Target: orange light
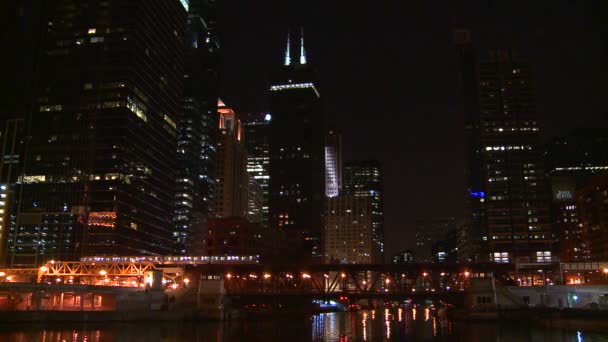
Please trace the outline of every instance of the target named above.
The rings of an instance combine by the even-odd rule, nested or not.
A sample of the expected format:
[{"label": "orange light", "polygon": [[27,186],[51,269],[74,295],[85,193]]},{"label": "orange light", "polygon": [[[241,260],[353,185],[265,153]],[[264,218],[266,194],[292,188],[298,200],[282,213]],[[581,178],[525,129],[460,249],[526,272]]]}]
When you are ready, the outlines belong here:
[{"label": "orange light", "polygon": [[190,281],[190,279],[186,278],[183,280],[186,285],[188,285]]},{"label": "orange light", "polygon": [[421,274],[425,277],[429,275],[428,274],[427,272],[423,272],[423,274]]},{"label": "orange light", "polygon": [[310,279],[311,277],[309,274],[305,273],[303,273],[302,276],[302,278],[306,279]]},{"label": "orange light", "polygon": [[345,273],[341,273],[341,277],[344,278],[346,277]]},{"label": "orange light", "polygon": [[231,279],[232,277],[232,276],[229,272],[226,276],[227,279]]},{"label": "orange light", "polygon": [[102,276],[106,276],[107,274],[108,273],[104,270],[102,270],[98,273]]},{"label": "orange light", "polygon": [[464,274],[465,277],[469,277],[470,273],[467,271],[465,271]]},{"label": "orange light", "polygon": [[266,273],[263,275],[264,279],[268,279],[272,276],[270,274]]},{"label": "orange light", "polygon": [[608,268],[606,267],[604,267],[603,270],[604,273],[607,274],[608,274]]}]

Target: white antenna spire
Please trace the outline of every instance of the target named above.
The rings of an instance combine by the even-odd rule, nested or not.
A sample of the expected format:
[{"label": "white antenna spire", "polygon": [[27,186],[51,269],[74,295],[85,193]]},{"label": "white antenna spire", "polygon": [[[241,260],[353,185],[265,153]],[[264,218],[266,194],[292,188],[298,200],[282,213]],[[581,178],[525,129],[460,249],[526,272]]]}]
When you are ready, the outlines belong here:
[{"label": "white antenna spire", "polygon": [[290,33],[288,29],[287,38],[287,42],[285,54],[285,59],[284,64],[285,66],[289,66],[291,64],[290,47]]},{"label": "white antenna spire", "polygon": [[301,40],[300,59],[300,64],[306,64],[306,58],[304,46],[304,38],[303,27],[301,27],[301,37],[300,35]]}]

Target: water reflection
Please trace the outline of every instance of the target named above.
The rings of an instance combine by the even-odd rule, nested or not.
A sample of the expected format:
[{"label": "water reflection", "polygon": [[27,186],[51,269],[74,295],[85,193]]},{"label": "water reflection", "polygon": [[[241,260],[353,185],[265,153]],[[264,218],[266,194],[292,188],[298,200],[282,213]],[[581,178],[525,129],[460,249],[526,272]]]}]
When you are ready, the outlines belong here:
[{"label": "water reflection", "polygon": [[[266,317],[241,321],[219,322],[174,322],[86,325],[40,325],[32,327],[28,325],[0,326],[0,341],[20,342],[33,341],[55,342],[68,341],[76,342],[133,341],[160,341],[164,342],[181,341],[333,341],[345,342],[350,341],[508,341],[593,341],[602,336],[603,331],[598,328],[589,330],[590,325],[574,321],[566,323],[562,321],[540,325],[531,325],[527,322],[519,322],[498,324],[492,323],[478,323],[451,322],[443,310],[419,306],[418,308],[388,308],[375,311],[362,310],[355,312],[328,313],[314,316]],[[608,324],[604,323],[604,328],[608,328]]]}]

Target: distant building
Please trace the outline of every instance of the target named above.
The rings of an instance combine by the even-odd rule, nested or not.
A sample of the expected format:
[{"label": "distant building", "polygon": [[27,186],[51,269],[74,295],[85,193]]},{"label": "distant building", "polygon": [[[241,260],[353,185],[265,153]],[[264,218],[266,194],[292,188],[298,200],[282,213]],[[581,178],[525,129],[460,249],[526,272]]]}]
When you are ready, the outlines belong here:
[{"label": "distant building", "polygon": [[584,236],[584,241],[588,244],[587,249],[584,254],[589,256],[589,260],[596,261],[604,261],[608,260],[608,206],[605,204],[608,203],[608,174],[601,174],[592,177],[584,187],[577,192],[576,197],[579,213],[579,221],[582,227]]},{"label": "distant building", "polygon": [[262,191],[261,210],[261,222],[264,226],[268,226],[269,214],[269,186],[270,178],[269,174],[270,160],[270,145],[269,147],[270,123],[273,116],[269,113],[248,113],[243,120],[243,125],[245,133],[245,144],[247,152],[247,172],[260,186]]},{"label": "distant building", "polygon": [[434,262],[433,246],[438,243],[445,240],[448,232],[456,230],[456,222],[455,218],[428,218],[424,219],[420,219],[416,220],[415,229],[416,243],[415,254],[418,262]]},{"label": "distant building", "polygon": [[589,255],[588,243],[584,231],[583,226],[579,220],[579,207],[576,196],[576,185],[577,181],[575,177],[566,177],[552,176],[550,180],[552,192],[552,196],[551,211],[553,227],[557,238],[556,245],[554,249],[561,262],[575,262],[589,260]]},{"label": "distant building", "polygon": [[593,129],[577,129],[567,136],[555,138],[547,145],[547,169],[550,176],[565,177],[570,177],[575,179],[577,187],[583,186],[588,178],[596,174],[603,173],[608,171],[608,135],[605,128],[597,128]]},{"label": "distant building", "polygon": [[[300,34],[299,44],[295,43],[288,34],[284,65],[272,75],[270,90],[270,110],[272,117],[270,125],[270,165],[269,174],[270,178],[269,189],[270,227],[280,231],[289,230],[291,235],[299,236],[286,242],[298,250],[299,259],[316,262],[322,262],[323,255],[321,236],[323,226],[324,176],[324,119],[322,111],[316,71],[306,60],[303,34]],[[300,49],[299,62],[292,61],[291,52],[298,44]]]},{"label": "distant building", "polygon": [[210,256],[235,255],[263,255],[267,250],[265,237],[263,235],[263,228],[258,224],[250,222],[243,218],[235,217],[229,217],[225,218],[216,218],[208,220],[208,227],[205,239],[205,254]]},{"label": "distant building", "polygon": [[403,264],[414,263],[415,261],[415,255],[413,251],[411,250],[404,250],[392,256],[391,261],[392,264]]},{"label": "distant building", "polygon": [[457,233],[457,229],[452,229],[447,231],[441,240],[435,241],[431,247],[432,257],[432,262],[439,263],[443,263],[447,262],[451,263],[459,261],[458,260]]},{"label": "distant building", "polygon": [[365,161],[351,161],[346,163],[344,167],[344,176],[343,181],[344,195],[357,197],[370,198],[372,207],[373,240],[381,254],[381,260],[384,260],[384,230],[383,193],[383,175],[381,165],[379,161],[371,160]]},{"label": "distant building", "polygon": [[325,197],[336,197],[342,192],[342,174],[343,170],[342,159],[342,138],[341,133],[334,129],[329,129],[326,135],[325,142]]},{"label": "distant building", "polygon": [[249,184],[248,182],[247,211],[246,217],[250,222],[263,225],[264,213],[264,191],[261,184],[252,176],[248,174]]},{"label": "distant building", "polygon": [[343,196],[328,198],[326,204],[324,241],[325,259],[325,263],[364,264],[377,263],[381,262],[381,257],[378,245],[374,243],[373,228],[373,210],[371,198],[367,197]]},{"label": "distant building", "polygon": [[218,105],[219,119],[219,128],[220,132],[218,140],[217,149],[215,204],[215,217],[220,218],[237,217],[246,218],[248,214],[248,195],[250,187],[249,176],[247,172],[247,157],[243,139],[243,130],[241,122],[234,111],[222,102]]},{"label": "distant building", "polygon": [[467,222],[460,227],[469,230],[458,235],[468,239],[462,252],[469,260],[505,262],[535,262],[539,253],[550,259],[553,255],[554,239],[549,212],[550,198],[548,193],[540,131],[535,105],[530,63],[513,49],[491,50],[478,55],[473,46],[469,30],[456,30],[454,36],[459,67],[460,111],[465,120],[467,176]]}]

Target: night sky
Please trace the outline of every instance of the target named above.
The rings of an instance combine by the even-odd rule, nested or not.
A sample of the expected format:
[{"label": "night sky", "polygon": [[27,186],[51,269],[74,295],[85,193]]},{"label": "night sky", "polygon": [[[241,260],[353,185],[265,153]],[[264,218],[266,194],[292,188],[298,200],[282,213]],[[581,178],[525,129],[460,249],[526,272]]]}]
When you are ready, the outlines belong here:
[{"label": "night sky", "polygon": [[453,26],[472,29],[474,43],[480,49],[492,47],[515,47],[528,55],[534,67],[538,110],[545,138],[566,134],[574,127],[606,126],[608,90],[608,1],[466,1],[466,6],[457,1],[346,1],[339,0],[305,1],[250,1],[222,0],[219,18],[222,52],[220,73],[222,98],[239,112],[264,112],[268,110],[268,79],[271,69],[282,64],[287,29],[289,25],[304,25],[308,61],[319,69],[321,90],[328,121],[343,131],[345,159],[378,159],[383,162],[385,173],[385,224],[388,254],[413,245],[414,220],[423,217],[463,217],[464,169],[463,121],[455,107],[456,91],[455,55],[451,43]]}]

